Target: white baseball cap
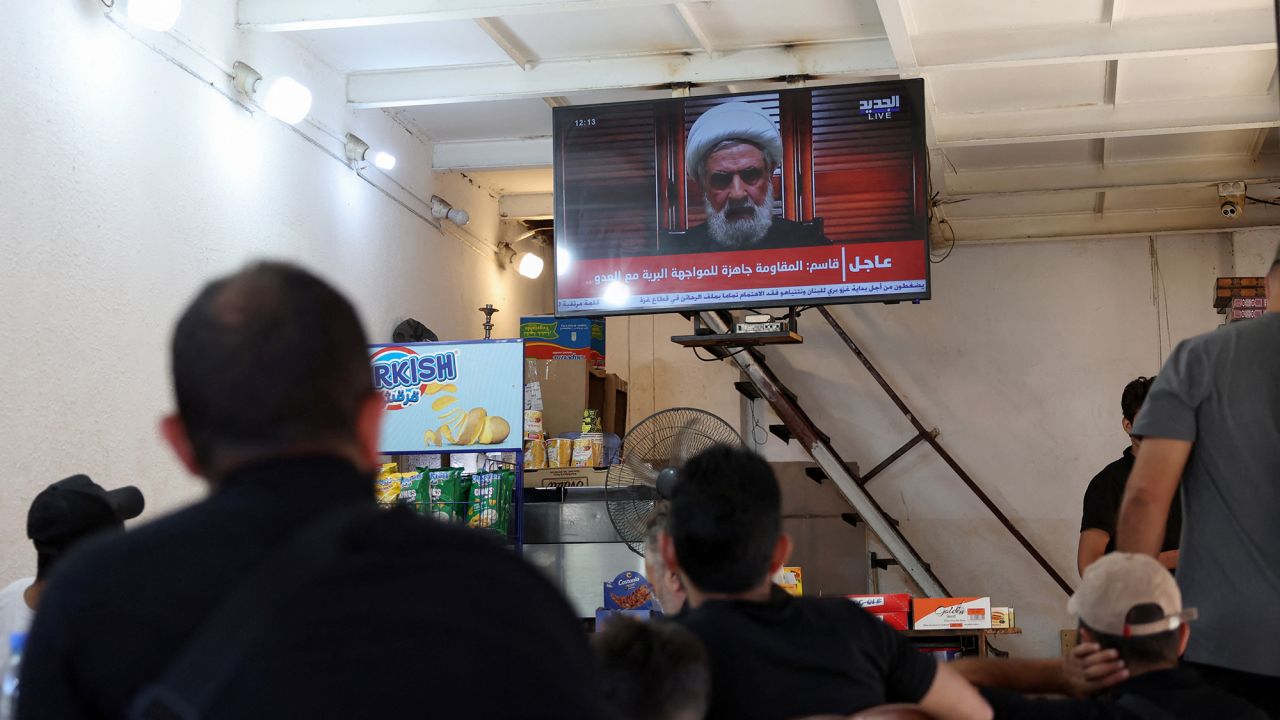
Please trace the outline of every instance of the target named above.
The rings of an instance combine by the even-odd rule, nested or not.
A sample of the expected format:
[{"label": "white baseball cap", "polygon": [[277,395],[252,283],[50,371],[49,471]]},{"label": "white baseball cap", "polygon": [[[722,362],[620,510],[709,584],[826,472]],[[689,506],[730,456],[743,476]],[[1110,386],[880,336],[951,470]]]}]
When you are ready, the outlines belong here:
[{"label": "white baseball cap", "polygon": [[[1082,577],[1082,583],[1068,601],[1067,609],[1091,629],[1110,635],[1125,637],[1152,635],[1173,630],[1197,616],[1195,608],[1183,609],[1180,591],[1171,573],[1149,555],[1114,552],[1104,556],[1087,568]],[[1157,604],[1163,612],[1163,617],[1136,623],[1129,621],[1129,614],[1136,606]]]}]

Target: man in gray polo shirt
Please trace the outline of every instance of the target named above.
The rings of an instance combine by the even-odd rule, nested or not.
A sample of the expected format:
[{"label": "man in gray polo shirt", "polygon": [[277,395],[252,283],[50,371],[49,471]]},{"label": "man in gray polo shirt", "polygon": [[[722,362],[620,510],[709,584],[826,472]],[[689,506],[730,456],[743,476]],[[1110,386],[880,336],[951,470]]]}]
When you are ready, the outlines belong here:
[{"label": "man in gray polo shirt", "polygon": [[1127,487],[1118,522],[1118,550],[1154,555],[1159,552],[1171,498],[1182,484],[1183,521],[1178,579],[1188,604],[1199,608],[1201,621],[1185,655],[1210,681],[1250,701],[1280,719],[1280,614],[1273,610],[1280,598],[1280,247],[1266,279],[1271,306],[1261,318],[1229,325],[1179,343],[1160,371],[1132,430],[1144,439]]}]

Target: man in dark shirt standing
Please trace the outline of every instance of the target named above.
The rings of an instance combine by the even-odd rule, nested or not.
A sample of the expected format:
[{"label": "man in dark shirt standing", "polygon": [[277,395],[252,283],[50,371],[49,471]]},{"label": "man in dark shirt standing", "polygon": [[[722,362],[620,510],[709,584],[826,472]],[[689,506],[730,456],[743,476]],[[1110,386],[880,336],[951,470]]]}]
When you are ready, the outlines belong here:
[{"label": "man in dark shirt standing", "polygon": [[769,579],[784,563],[791,550],[790,538],[781,532],[780,491],[771,468],[760,456],[743,449],[716,447],[699,454],[681,469],[661,543],[664,561],[681,576],[691,610],[677,619],[702,640],[710,657],[712,694],[707,720],[777,720],[814,715],[845,715],[888,702],[917,703],[939,720],[991,717],[991,711],[972,686],[947,667],[917,652],[908,640],[848,600],[794,598],[772,585]]},{"label": "man in dark shirt standing", "polygon": [[[1121,397],[1122,427],[1130,439],[1130,447],[1126,448],[1121,458],[1109,464],[1091,480],[1085,494],[1078,550],[1078,570],[1082,577],[1086,568],[1105,554],[1113,552],[1116,546],[1116,524],[1126,484],[1134,465],[1134,455],[1141,443],[1141,439],[1130,435],[1134,421],[1155,378],[1139,377],[1126,385]],[[1181,528],[1181,498],[1175,497],[1168,515],[1162,549],[1157,559],[1169,569],[1176,569]]]},{"label": "man in dark shirt standing", "polygon": [[[85,546],[62,562],[45,593],[25,652],[17,715],[25,720],[121,718],[158,686],[181,689],[183,677],[203,685],[180,699],[204,704],[198,716],[210,720],[263,717],[334,718],[452,717],[539,718],[599,718],[591,653],[570,610],[551,585],[515,555],[479,533],[422,518],[408,509],[377,512],[372,493],[384,399],[373,389],[365,336],[352,306],[327,284],[299,268],[266,262],[207,285],[178,321],[172,344],[172,373],[178,412],[162,420],[161,432],[186,467],[211,483],[208,499],[122,536]],[[244,597],[244,587],[260,589],[234,628],[215,620]],[[224,674],[214,660],[223,645],[248,643]],[[178,657],[206,657],[192,648],[209,649],[210,668],[177,664]],[[332,536],[314,533],[351,516]],[[190,712],[144,717],[195,717]],[[293,570],[316,566],[311,574]]]}]

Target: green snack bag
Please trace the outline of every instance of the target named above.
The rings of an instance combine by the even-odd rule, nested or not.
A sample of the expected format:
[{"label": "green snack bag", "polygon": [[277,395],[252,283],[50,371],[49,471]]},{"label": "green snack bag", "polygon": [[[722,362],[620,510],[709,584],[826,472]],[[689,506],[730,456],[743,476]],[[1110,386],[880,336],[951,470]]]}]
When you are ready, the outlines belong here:
[{"label": "green snack bag", "polygon": [[429,512],[432,516],[445,521],[451,520],[457,513],[457,508],[466,506],[467,496],[462,490],[461,485],[462,470],[458,468],[445,468],[437,470],[425,470],[424,475],[428,487],[429,503]]},{"label": "green snack bag", "polygon": [[472,476],[463,473],[459,468],[457,502],[449,507],[452,517],[459,522],[466,522],[469,513],[470,503],[469,503],[472,485]]},{"label": "green snack bag", "polygon": [[400,491],[398,499],[398,504],[410,506],[419,513],[425,512],[424,508],[426,487],[423,475],[425,468],[419,468],[417,473],[400,473]]},{"label": "green snack bag", "polygon": [[470,527],[482,528],[505,534],[507,530],[510,504],[514,483],[514,474],[508,471],[478,473],[473,476],[466,524]]}]

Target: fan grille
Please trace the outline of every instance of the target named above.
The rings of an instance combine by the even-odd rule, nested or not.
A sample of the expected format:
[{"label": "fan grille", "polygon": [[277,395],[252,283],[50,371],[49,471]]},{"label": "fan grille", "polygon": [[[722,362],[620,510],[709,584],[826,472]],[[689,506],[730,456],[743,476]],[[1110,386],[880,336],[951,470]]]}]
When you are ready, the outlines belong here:
[{"label": "fan grille", "polygon": [[633,552],[643,556],[647,525],[659,499],[655,484],[656,474],[667,467],[679,467],[699,453],[716,445],[743,446],[741,436],[724,420],[704,410],[682,407],[657,412],[634,426],[624,437],[621,452],[622,463],[610,468],[606,480],[606,502],[610,519],[619,535]]}]

